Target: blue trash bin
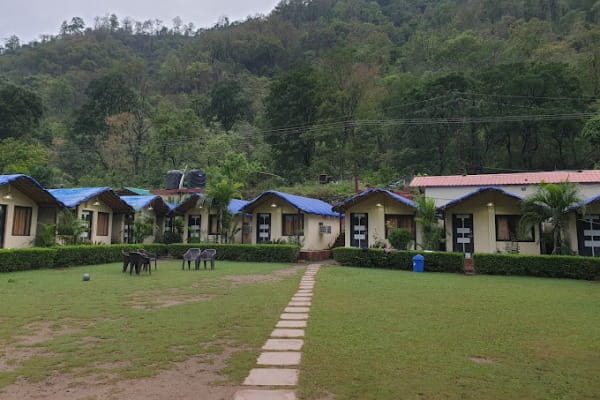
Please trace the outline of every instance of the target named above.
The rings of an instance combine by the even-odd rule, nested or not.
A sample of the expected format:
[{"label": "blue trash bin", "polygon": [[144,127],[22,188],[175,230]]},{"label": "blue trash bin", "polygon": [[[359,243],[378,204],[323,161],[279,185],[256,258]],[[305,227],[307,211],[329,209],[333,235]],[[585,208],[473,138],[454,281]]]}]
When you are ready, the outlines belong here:
[{"label": "blue trash bin", "polygon": [[422,255],[418,254],[413,257],[413,272],[424,272],[424,258]]}]

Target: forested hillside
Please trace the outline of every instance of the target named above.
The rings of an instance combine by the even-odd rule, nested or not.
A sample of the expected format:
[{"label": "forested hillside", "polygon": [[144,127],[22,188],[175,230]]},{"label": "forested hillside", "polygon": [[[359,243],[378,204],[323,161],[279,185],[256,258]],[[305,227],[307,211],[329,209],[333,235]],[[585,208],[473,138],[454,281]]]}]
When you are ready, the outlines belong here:
[{"label": "forested hillside", "polygon": [[5,41],[0,57],[0,173],[21,172],[31,174],[48,185],[96,185],[161,187],[167,170],[187,166],[205,168],[213,181],[225,178],[243,184],[248,191],[273,186],[315,182],[322,172],[341,182],[357,174],[363,183],[383,184],[421,174],[477,173],[526,170],[594,168],[600,160],[600,0],[284,0],[268,15],[233,23],[224,18],[211,29],[198,30],[178,18],[167,25],[159,21],[136,21],[111,15],[99,18],[88,28],[79,17],[68,18],[56,34],[24,45],[15,36]]}]

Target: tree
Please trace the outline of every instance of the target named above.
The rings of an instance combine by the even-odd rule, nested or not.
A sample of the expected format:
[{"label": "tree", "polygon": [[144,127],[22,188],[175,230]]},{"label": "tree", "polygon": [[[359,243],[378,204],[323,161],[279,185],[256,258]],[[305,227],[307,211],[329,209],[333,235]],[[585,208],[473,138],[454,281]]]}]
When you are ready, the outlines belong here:
[{"label": "tree", "polygon": [[0,151],[0,174],[23,173],[21,174],[32,175],[41,169],[48,169],[48,149],[44,146],[33,143],[29,141],[19,140],[12,138],[0,140],[0,147],[3,151]]},{"label": "tree", "polygon": [[309,133],[312,125],[316,122],[319,106],[321,102],[320,81],[318,73],[311,67],[301,66],[281,75],[271,83],[268,96],[265,100],[265,116],[270,129],[265,135],[266,142],[271,145],[273,156],[274,167],[283,175],[296,181],[303,175],[302,171],[311,165],[315,143]]},{"label": "tree", "polygon": [[553,247],[552,254],[562,254],[568,252],[564,239],[564,224],[565,218],[569,211],[569,207],[581,201],[576,183],[564,182],[559,184],[541,183],[535,193],[523,200],[522,209],[523,213],[520,225],[523,230],[531,229],[532,226],[540,224],[544,222],[550,224],[553,238]]},{"label": "tree", "polygon": [[224,179],[218,182],[209,184],[207,191],[207,195],[209,200],[210,208],[217,210],[218,231],[221,241],[227,242],[232,235],[230,234],[232,215],[229,210],[229,204],[232,199],[239,195],[240,184],[226,179]]},{"label": "tree", "polygon": [[226,80],[217,83],[212,89],[210,93],[210,103],[208,109],[205,110],[204,115],[205,120],[209,123],[214,118],[219,121],[225,130],[229,131],[236,122],[249,115],[250,107],[250,102],[246,97],[239,82],[232,80]]},{"label": "tree", "polygon": [[416,221],[422,226],[423,234],[422,243],[418,245],[425,250],[438,250],[442,239],[441,235],[442,231],[438,223],[437,214],[437,208],[434,199],[423,196],[419,196],[414,199],[417,211],[416,214],[417,216]]},{"label": "tree", "polygon": [[0,139],[11,137],[20,137],[28,135],[38,128],[43,115],[43,106],[40,97],[34,93],[26,89],[7,83],[0,82]]}]

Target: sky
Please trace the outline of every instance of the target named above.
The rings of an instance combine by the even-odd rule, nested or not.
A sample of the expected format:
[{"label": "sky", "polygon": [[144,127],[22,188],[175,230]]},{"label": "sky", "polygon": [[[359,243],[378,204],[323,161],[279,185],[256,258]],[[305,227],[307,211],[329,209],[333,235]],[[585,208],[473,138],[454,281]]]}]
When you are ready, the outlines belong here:
[{"label": "sky", "polygon": [[62,22],[76,16],[82,17],[87,26],[93,26],[95,17],[115,13],[121,21],[126,15],[136,20],[158,19],[162,21],[164,25],[171,27],[173,18],[178,16],[186,23],[193,22],[197,28],[204,27],[209,27],[215,24],[220,17],[227,16],[231,22],[259,14],[268,14],[278,4],[280,0],[215,0],[97,0],[93,1],[85,0],[28,0],[22,1],[0,0],[0,44],[11,35],[17,35],[24,43],[38,38],[42,34],[49,34],[56,35]]}]

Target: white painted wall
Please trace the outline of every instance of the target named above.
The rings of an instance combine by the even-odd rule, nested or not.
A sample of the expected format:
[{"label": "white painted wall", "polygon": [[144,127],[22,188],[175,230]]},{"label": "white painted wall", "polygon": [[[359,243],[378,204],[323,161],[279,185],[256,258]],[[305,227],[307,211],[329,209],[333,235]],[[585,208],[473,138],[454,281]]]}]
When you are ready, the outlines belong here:
[{"label": "white painted wall", "polygon": [[[38,207],[37,203],[9,184],[0,187],[0,204],[7,206],[6,212],[3,245],[4,248],[20,248],[33,246],[37,230],[38,212]],[[12,234],[14,218],[14,210],[15,206],[31,207],[32,209],[30,232],[30,235],[26,236],[13,236]],[[9,194],[13,197],[10,200],[3,197]]]}]

